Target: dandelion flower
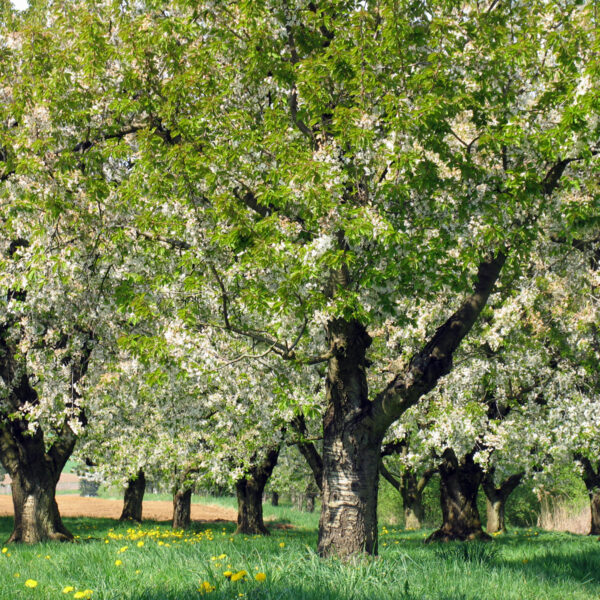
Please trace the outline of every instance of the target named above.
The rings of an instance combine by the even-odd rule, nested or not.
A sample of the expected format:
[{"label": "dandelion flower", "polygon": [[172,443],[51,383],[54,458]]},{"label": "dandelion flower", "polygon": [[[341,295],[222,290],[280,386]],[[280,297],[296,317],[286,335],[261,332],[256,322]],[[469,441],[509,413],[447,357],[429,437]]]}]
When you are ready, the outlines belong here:
[{"label": "dandelion flower", "polygon": [[35,588],[38,584],[39,583],[35,580],[31,579],[27,579],[25,582],[25,586],[29,588]]},{"label": "dandelion flower", "polygon": [[67,594],[75,590],[73,586],[65,586],[62,591],[63,594]]},{"label": "dandelion flower", "polygon": [[255,580],[259,582],[264,582],[266,579],[266,575],[264,572],[260,572],[255,575]]},{"label": "dandelion flower", "polygon": [[233,582],[238,581],[242,579],[247,576],[247,571],[243,570],[242,570],[232,575],[230,580]]},{"label": "dandelion flower", "polygon": [[219,560],[223,560],[223,559],[227,558],[227,555],[223,553],[224,554],[219,555],[218,558]]},{"label": "dandelion flower", "polygon": [[139,541],[137,544],[137,547],[142,547],[144,546],[144,542],[143,541]]},{"label": "dandelion flower", "polygon": [[123,564],[122,561],[122,560],[117,559],[114,564],[116,565],[114,566],[121,566]]},{"label": "dandelion flower", "polygon": [[1,552],[4,554],[6,554],[8,550],[8,548],[7,547],[3,547]]},{"label": "dandelion flower", "polygon": [[223,571],[223,575],[228,578],[232,577],[233,574],[232,571],[228,570],[224,572]]},{"label": "dandelion flower", "polygon": [[203,581],[200,585],[200,587],[198,591],[202,593],[209,593],[215,590],[217,588],[216,587],[212,585],[207,581]]}]

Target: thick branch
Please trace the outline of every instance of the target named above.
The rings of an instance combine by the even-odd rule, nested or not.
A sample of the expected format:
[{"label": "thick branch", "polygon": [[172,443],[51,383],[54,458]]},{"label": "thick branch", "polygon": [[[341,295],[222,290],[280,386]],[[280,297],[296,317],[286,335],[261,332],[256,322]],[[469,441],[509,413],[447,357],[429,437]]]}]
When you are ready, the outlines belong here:
[{"label": "thick branch", "polygon": [[371,415],[378,427],[385,429],[434,387],[439,379],[451,370],[453,355],[463,338],[469,333],[486,304],[491,293],[499,277],[506,258],[504,252],[498,252],[495,256],[481,262],[473,292],[462,304],[458,310],[438,329],[428,343],[411,360],[406,370],[395,377],[382,392],[378,394],[373,402]]}]

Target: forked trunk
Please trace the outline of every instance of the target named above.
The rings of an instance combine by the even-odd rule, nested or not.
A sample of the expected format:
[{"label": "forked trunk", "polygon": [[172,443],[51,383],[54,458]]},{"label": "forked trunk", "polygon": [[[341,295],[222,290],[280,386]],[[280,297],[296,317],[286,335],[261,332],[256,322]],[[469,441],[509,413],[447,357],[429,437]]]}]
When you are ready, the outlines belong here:
[{"label": "forked trunk", "polygon": [[504,480],[498,488],[494,485],[493,471],[484,476],[482,483],[486,498],[486,511],[487,521],[486,528],[488,533],[498,533],[506,531],[505,514],[505,508],[507,500],[510,495],[520,483],[524,473],[513,475]]},{"label": "forked trunk", "polygon": [[459,461],[452,449],[446,449],[443,454],[443,461],[439,468],[441,480],[441,505],[443,517],[443,523],[440,529],[431,534],[427,541],[475,540],[474,539],[486,540],[491,538],[483,530],[477,504],[477,495],[483,474],[481,469],[473,460],[473,453],[468,454]]},{"label": "forked trunk", "polygon": [[44,466],[45,460],[35,465],[29,465],[30,468],[24,467],[12,476],[12,493],[14,509],[14,529],[8,541],[13,542],[36,543],[49,540],[69,541],[73,539],[72,535],[63,525],[55,498],[56,486],[57,481],[51,472]]},{"label": "forked trunk", "polygon": [[57,483],[62,469],[74,446],[74,436],[69,440],[61,440],[61,444],[54,445],[47,453],[44,444],[44,438],[40,429],[33,435],[26,433],[27,423],[14,421],[0,431],[2,455],[2,462],[12,478],[12,494],[14,510],[14,528],[7,542],[37,543],[50,540],[69,541],[73,540],[73,536],[62,523],[55,497]]},{"label": "forked trunk", "polygon": [[357,322],[348,322],[340,319],[328,323],[328,337],[334,356],[329,361],[326,383],[327,408],[323,425],[323,454],[322,507],[319,525],[318,553],[322,556],[347,556],[361,552],[377,554],[377,498],[380,454],[383,432],[376,429],[369,415],[370,407],[366,377],[366,361],[365,354],[371,340],[363,326]]},{"label": "forked trunk", "polygon": [[173,498],[173,521],[172,525],[173,529],[188,529],[191,523],[191,504],[192,488],[183,488],[176,491]]},{"label": "forked trunk", "polygon": [[270,450],[262,463],[249,469],[247,476],[236,482],[236,492],[238,504],[238,514],[236,534],[263,535],[270,535],[264,523],[263,516],[263,496],[265,487],[277,462],[279,451],[278,447]]},{"label": "forked trunk", "polygon": [[143,499],[145,491],[146,483],[144,472],[140,469],[134,478],[129,479],[124,495],[124,503],[122,512],[119,521],[132,521],[142,523],[142,511]]}]

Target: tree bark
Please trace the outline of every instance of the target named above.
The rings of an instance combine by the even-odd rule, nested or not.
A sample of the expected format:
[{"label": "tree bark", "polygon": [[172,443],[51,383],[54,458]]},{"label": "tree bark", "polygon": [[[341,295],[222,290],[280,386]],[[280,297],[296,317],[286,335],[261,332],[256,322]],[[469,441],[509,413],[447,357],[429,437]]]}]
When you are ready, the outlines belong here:
[{"label": "tree bark", "polygon": [[[32,436],[25,434],[27,424],[18,421],[5,425],[2,431],[0,444],[2,461],[12,480],[12,494],[14,510],[14,528],[7,542],[36,543],[49,540],[68,541],[73,540],[73,536],[62,523],[55,497],[57,483],[68,454],[64,461],[55,462],[50,454],[45,451],[43,435],[40,429]],[[12,429],[12,435],[8,434],[8,429]]]},{"label": "tree bark", "polygon": [[329,361],[326,383],[327,408],[323,425],[323,451],[322,508],[319,526],[318,553],[322,556],[346,556],[361,552],[377,554],[377,499],[380,450],[383,434],[366,415],[370,408],[366,376],[366,352],[372,340],[359,322],[339,319],[328,323],[328,340],[334,356]]},{"label": "tree bark", "polygon": [[146,484],[145,474],[141,468],[136,475],[129,480],[124,495],[124,503],[122,512],[119,521],[132,521],[142,523],[142,516],[143,500]]},{"label": "tree bark", "polygon": [[265,487],[277,463],[279,452],[279,447],[269,450],[263,462],[249,469],[246,476],[236,482],[236,491],[238,503],[238,514],[236,534],[261,535],[270,535],[264,523],[263,516],[263,496]]},{"label": "tree bark", "polygon": [[188,529],[191,523],[191,504],[192,488],[180,488],[175,493],[173,499],[173,516],[172,529]]},{"label": "tree bark", "polygon": [[580,455],[575,456],[582,464],[584,468],[584,473],[583,477],[590,501],[591,517],[591,525],[589,535],[600,535],[600,466],[594,467],[590,460]]},{"label": "tree bark", "polygon": [[491,539],[483,530],[477,504],[477,494],[483,475],[481,468],[473,460],[473,452],[469,453],[460,460],[456,456],[453,450],[447,448],[443,454],[443,459],[439,469],[441,480],[441,503],[443,518],[443,525],[428,537],[427,542],[435,541],[470,540],[478,539],[483,540]]},{"label": "tree bark", "polygon": [[274,490],[271,494],[271,505],[275,507],[278,506],[279,506],[279,493],[275,491]]},{"label": "tree bark", "polygon": [[515,474],[503,481],[499,488],[494,485],[493,472],[489,472],[483,477],[482,484],[486,497],[486,512],[487,518],[486,529],[488,533],[506,532],[505,513],[505,508],[507,499],[520,483],[524,473]]}]

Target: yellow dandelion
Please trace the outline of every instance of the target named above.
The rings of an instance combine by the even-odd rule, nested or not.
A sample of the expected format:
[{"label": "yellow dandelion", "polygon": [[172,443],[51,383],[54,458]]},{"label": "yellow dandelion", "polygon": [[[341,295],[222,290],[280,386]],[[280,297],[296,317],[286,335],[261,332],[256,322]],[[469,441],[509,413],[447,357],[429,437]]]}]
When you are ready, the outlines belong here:
[{"label": "yellow dandelion", "polygon": [[220,560],[226,559],[227,557],[227,555],[223,553],[224,554],[219,555],[218,558]]},{"label": "yellow dandelion", "polygon": [[198,591],[202,593],[209,593],[215,590],[217,588],[216,587],[212,585],[207,581],[203,581],[200,585],[200,587]]},{"label": "yellow dandelion", "polygon": [[284,548],[285,546],[285,542],[280,542],[279,545],[279,547]]},{"label": "yellow dandelion", "polygon": [[27,579],[25,582],[25,586],[29,588],[35,588],[38,584],[39,583],[35,580],[31,579]]},{"label": "yellow dandelion", "polygon": [[233,574],[232,571],[228,570],[224,572],[223,571],[223,575],[228,578],[232,577]]},{"label": "yellow dandelion", "polygon": [[5,554],[8,552],[8,548],[7,547],[3,547],[1,551],[4,555]]},{"label": "yellow dandelion", "polygon": [[247,575],[247,571],[243,570],[241,570],[231,576],[230,580],[233,582],[238,581],[246,577]]},{"label": "yellow dandelion", "polygon": [[255,580],[259,582],[264,582],[266,579],[266,575],[264,572],[260,572],[255,575]]},{"label": "yellow dandelion", "polygon": [[144,542],[143,541],[139,541],[137,544],[137,547],[142,547],[144,546]]},{"label": "yellow dandelion", "polygon": [[73,586],[65,586],[62,591],[63,594],[67,594],[75,590]]},{"label": "yellow dandelion", "polygon": [[114,564],[116,565],[114,566],[121,566],[123,564],[122,561],[122,560],[117,559]]},{"label": "yellow dandelion", "polygon": [[17,578],[21,577],[20,576],[20,573],[16,572],[18,573],[14,573],[14,577]]},{"label": "yellow dandelion", "polygon": [[128,548],[128,546],[123,546],[123,548],[122,546],[118,552],[119,553],[124,553]]}]

